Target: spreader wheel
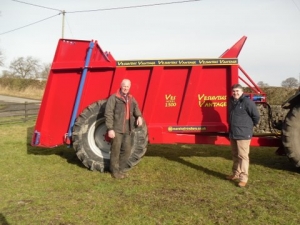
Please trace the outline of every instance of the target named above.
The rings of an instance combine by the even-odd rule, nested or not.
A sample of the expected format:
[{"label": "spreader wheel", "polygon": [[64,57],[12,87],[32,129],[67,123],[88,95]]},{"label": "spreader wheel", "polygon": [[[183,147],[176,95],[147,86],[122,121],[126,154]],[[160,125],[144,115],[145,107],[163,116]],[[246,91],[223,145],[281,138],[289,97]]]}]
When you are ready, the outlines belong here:
[{"label": "spreader wheel", "polygon": [[[100,100],[88,106],[78,117],[73,128],[72,138],[73,146],[79,159],[80,159],[85,166],[91,170],[96,170],[102,172],[109,170],[110,154],[110,142],[107,136],[107,129],[105,125],[105,119],[104,114],[105,112],[106,100]],[[146,152],[147,149],[148,137],[147,127],[144,121],[143,126],[134,129],[132,137],[133,139],[133,146],[131,151],[131,155],[128,160],[126,170],[130,170],[134,166],[138,164]]]},{"label": "spreader wheel", "polygon": [[282,131],[282,142],[284,146],[286,153],[288,157],[296,166],[296,167],[300,167],[300,105],[296,105],[295,107],[291,108],[286,117],[283,124]]}]

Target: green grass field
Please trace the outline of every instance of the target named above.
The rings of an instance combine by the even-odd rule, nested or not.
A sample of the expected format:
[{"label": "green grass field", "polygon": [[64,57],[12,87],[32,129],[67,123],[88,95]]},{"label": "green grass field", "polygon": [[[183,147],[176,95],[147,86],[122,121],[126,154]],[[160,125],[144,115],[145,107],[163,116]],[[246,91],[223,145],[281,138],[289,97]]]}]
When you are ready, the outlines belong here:
[{"label": "green grass field", "polygon": [[289,163],[286,157],[276,156],[274,148],[251,148],[250,180],[246,188],[237,188],[236,183],[225,180],[225,176],[230,173],[232,163],[230,150],[229,146],[195,145],[150,145],[146,154],[141,163],[131,170],[129,178],[122,180],[112,179],[108,173],[92,172],[85,168],[77,158],[73,150],[63,146],[51,149],[37,148],[30,145],[34,122],[0,125],[0,147],[1,151],[0,164],[0,224],[18,225],[47,224],[63,225],[76,224],[148,225],[199,224],[263,224],[300,224],[299,212],[300,208],[300,177],[299,170]]}]

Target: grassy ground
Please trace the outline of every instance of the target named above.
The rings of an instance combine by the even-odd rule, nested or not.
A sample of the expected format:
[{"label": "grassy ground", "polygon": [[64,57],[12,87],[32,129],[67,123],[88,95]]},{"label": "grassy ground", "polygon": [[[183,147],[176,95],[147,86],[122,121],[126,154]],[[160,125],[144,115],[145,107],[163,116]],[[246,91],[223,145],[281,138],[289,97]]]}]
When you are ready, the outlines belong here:
[{"label": "grassy ground", "polygon": [[229,173],[232,164],[229,147],[224,147],[208,145],[150,145],[146,154],[141,163],[130,171],[130,177],[124,180],[113,180],[108,173],[92,172],[86,169],[77,158],[73,150],[63,146],[51,149],[46,149],[33,147],[29,144],[33,130],[34,122],[0,125],[0,134],[1,138],[0,147],[1,151],[0,164],[0,224],[63,224],[113,224],[144,225],[203,224],[290,224],[299,224],[300,200],[299,196],[300,176],[299,171],[292,166],[285,157],[274,155],[275,148],[251,148],[250,184],[245,188],[238,188],[234,182],[225,181],[224,176]]}]

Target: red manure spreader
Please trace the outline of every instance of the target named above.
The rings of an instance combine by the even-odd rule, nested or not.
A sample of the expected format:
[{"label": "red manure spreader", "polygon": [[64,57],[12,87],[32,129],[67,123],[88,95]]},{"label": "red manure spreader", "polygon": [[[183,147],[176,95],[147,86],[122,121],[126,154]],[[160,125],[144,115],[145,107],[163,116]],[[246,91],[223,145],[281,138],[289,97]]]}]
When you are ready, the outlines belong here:
[{"label": "red manure spreader", "polygon": [[[132,153],[128,161],[128,170],[136,165],[145,154],[148,144],[171,144],[175,143],[229,145],[227,115],[227,106],[233,84],[242,82],[252,90],[247,96],[258,104],[266,104],[266,96],[239,65],[238,56],[247,38],[243,36],[239,41],[217,58],[164,59],[138,60],[115,60],[111,54],[102,50],[96,41],[60,39],[56,51],[47,82],[32,139],[32,145],[50,148],[65,144],[73,147],[78,157],[87,168],[103,172],[108,168],[110,157],[110,142],[108,138],[104,115],[107,98],[118,90],[124,77],[131,80],[131,92],[136,99],[142,112],[145,123],[142,127],[137,127],[132,134],[133,144]],[[299,106],[295,108],[297,97],[285,102],[291,109],[283,126],[283,134],[254,135],[251,146],[282,146],[299,167],[298,159],[300,155],[297,149],[300,144],[298,139],[300,126],[293,126],[297,119],[295,112],[300,116]]]}]

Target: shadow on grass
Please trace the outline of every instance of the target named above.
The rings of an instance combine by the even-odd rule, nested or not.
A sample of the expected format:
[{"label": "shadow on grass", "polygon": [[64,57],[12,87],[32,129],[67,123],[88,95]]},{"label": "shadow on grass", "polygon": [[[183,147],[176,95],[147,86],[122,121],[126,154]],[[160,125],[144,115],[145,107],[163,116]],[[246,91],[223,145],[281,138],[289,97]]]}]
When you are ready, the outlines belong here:
[{"label": "shadow on grass", "polygon": [[28,127],[27,130],[27,154],[40,155],[57,155],[61,157],[67,161],[68,163],[76,165],[83,168],[87,169],[78,158],[73,148],[69,148],[66,146],[60,146],[53,148],[47,148],[37,147],[31,146],[31,142],[32,136],[34,132],[34,127]]},{"label": "shadow on grass", "polygon": [[231,155],[224,151],[217,150],[216,146],[208,145],[196,145],[192,144],[190,145],[149,145],[147,151],[146,156],[155,157],[162,157],[168,160],[177,162],[186,166],[203,172],[209,175],[214,176],[220,179],[224,179],[227,174],[223,174],[208,167],[205,167],[201,165],[192,163],[183,158],[190,157],[221,157],[226,159],[231,160]]},{"label": "shadow on grass", "polygon": [[289,161],[288,157],[284,155],[280,155],[276,154],[277,147],[251,147],[250,150],[250,167],[251,165],[252,164],[259,165],[273,169],[282,170],[299,173],[300,169],[296,167],[293,163]]},{"label": "shadow on grass", "polygon": [[[184,157],[220,157],[230,161],[232,161],[231,151],[230,146],[204,145],[195,144],[185,145],[160,145],[157,144],[153,145],[149,145],[145,156],[163,157],[171,161],[175,161],[189,167],[203,172],[210,175],[223,179],[227,175],[203,166],[201,165],[192,163],[184,159]],[[295,167],[285,156],[279,156],[275,154],[276,148],[266,147],[250,147],[250,165],[259,165],[273,169],[282,170],[299,173],[300,169]],[[78,158],[74,150],[65,146],[61,146],[53,148],[44,148],[31,146],[31,139],[34,131],[34,127],[27,127],[27,154],[42,155],[57,155],[65,159],[68,163],[77,165],[82,168],[86,168]],[[231,170],[231,166],[228,170],[229,174]]]},{"label": "shadow on grass", "polygon": [[9,225],[9,224],[6,219],[5,217],[1,212],[0,214],[0,224],[3,225]]},{"label": "shadow on grass", "polygon": [[[177,158],[175,161],[189,167],[194,169],[199,170],[209,175],[214,176],[223,180],[227,174],[225,174],[212,170],[208,168],[202,167],[204,166],[194,164],[181,158]],[[169,160],[173,160],[173,158],[172,158],[164,157]]]},{"label": "shadow on grass", "polygon": [[[181,145],[149,145],[147,151],[146,156],[162,157],[167,159],[171,161],[175,161],[182,164],[187,166],[204,172],[207,174],[212,175],[216,177],[224,179],[227,174],[223,174],[219,172],[215,171],[208,167],[204,167],[190,162],[184,159],[184,157],[200,157],[223,158],[232,162],[231,150],[230,146],[206,145]],[[272,147],[250,147],[250,165],[258,165],[278,170],[284,170],[298,173],[300,172],[299,168],[297,168],[290,162],[286,156],[280,156],[275,154],[276,148]],[[228,173],[232,172],[231,171],[231,165],[228,169]]]}]

